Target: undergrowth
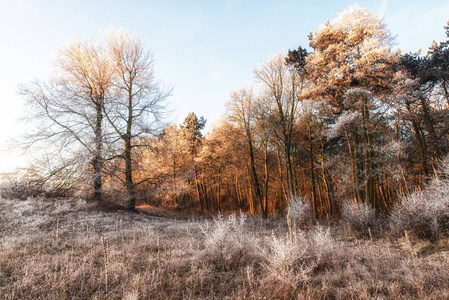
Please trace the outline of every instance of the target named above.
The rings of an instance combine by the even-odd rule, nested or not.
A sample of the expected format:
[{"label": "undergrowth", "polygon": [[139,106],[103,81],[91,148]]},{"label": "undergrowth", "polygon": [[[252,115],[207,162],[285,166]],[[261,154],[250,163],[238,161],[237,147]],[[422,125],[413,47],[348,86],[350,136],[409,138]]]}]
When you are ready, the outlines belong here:
[{"label": "undergrowth", "polygon": [[267,222],[260,218],[242,215],[219,216],[212,220],[178,220],[132,212],[107,210],[81,199],[60,199],[31,198],[24,200],[0,200],[0,299],[233,299],[399,299],[428,298],[440,299],[449,297],[449,284],[448,263],[449,243],[445,238],[431,242],[403,235],[395,239],[358,239],[356,235],[348,235],[338,227],[314,225],[304,228],[285,221]]}]

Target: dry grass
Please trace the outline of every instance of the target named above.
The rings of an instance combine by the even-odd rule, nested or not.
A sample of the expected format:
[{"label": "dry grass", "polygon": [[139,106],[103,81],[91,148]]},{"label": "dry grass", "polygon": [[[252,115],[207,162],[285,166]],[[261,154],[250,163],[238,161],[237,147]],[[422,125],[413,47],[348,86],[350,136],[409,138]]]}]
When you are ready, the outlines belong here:
[{"label": "dry grass", "polygon": [[449,242],[445,238],[433,242],[418,240],[404,235],[396,239],[379,238],[375,240],[358,238],[346,234],[337,227],[312,226],[307,231],[288,227],[285,220],[263,220],[258,218],[234,215],[206,220],[179,220],[133,212],[105,210],[79,199],[61,200],[29,199],[24,201],[0,199],[0,299],[7,299],[236,299],[414,299],[449,299]]}]

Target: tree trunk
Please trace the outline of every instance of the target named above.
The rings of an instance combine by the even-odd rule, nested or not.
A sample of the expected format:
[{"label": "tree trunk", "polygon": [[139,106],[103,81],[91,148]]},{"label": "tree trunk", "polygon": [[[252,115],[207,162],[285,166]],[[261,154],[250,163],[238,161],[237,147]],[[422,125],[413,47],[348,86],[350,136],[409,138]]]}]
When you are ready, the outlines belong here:
[{"label": "tree trunk", "polygon": [[330,190],[326,176],[325,172],[324,163],[322,159],[320,170],[321,168],[321,175],[325,190],[326,194],[326,198],[328,207],[328,211],[331,216],[334,212],[334,211],[330,194]]},{"label": "tree trunk", "polygon": [[128,199],[126,207],[130,209],[135,209],[136,196],[135,187],[132,176],[132,169],[131,148],[132,148],[130,139],[126,137],[125,144],[124,154],[125,162],[125,184],[127,191],[128,195]]},{"label": "tree trunk", "polygon": [[317,219],[318,215],[316,193],[316,187],[315,176],[314,163],[315,157],[314,159],[313,145],[310,124],[306,124],[308,125],[308,133],[309,149],[310,169],[310,173],[312,185],[312,207],[315,219],[316,217]]},{"label": "tree trunk", "polygon": [[203,196],[201,192],[200,182],[199,181],[197,169],[196,165],[194,163],[194,171],[195,181],[197,193],[199,204],[200,202],[200,207],[201,211],[204,211]]},{"label": "tree trunk", "polygon": [[95,150],[94,157],[92,163],[94,173],[94,177],[93,184],[94,194],[93,198],[97,201],[102,201],[102,171],[103,167],[102,148],[103,144],[102,137],[102,132],[103,110],[103,102],[101,99],[96,101],[96,112],[95,135]]},{"label": "tree trunk", "polygon": [[217,209],[220,213],[221,209],[221,167],[219,167],[218,172],[218,183],[217,200]]},{"label": "tree trunk", "polygon": [[267,140],[265,140],[264,147],[264,168],[265,178],[264,186],[265,184],[264,198],[265,206],[263,210],[263,217],[266,218],[268,217],[268,199],[269,179],[268,160],[268,144]]},{"label": "tree trunk", "polygon": [[[282,193],[284,196],[286,204],[289,205],[289,200],[287,192],[285,186],[282,167],[281,157],[279,149],[277,149],[278,167],[282,192]],[[281,198],[281,202],[282,204],[282,200]]]},{"label": "tree trunk", "polygon": [[362,126],[364,146],[364,163],[365,199],[365,203],[370,206],[374,208],[375,207],[374,190],[374,177],[372,173],[373,165],[372,167],[373,151],[371,141],[371,133],[369,127],[369,120],[370,116],[369,113],[369,109],[367,105],[367,101],[366,96],[362,96],[363,98],[364,105],[362,109]]},{"label": "tree trunk", "polygon": [[285,153],[286,163],[287,176],[288,192],[289,195],[296,195],[297,191],[296,191],[295,187],[292,163],[291,147],[290,145],[286,145],[285,147],[287,148]]},{"label": "tree trunk", "polygon": [[425,97],[419,97],[420,102],[425,124],[430,136],[430,144],[432,148],[433,155],[435,160],[438,160],[438,158],[440,154],[440,150],[438,144],[438,138],[435,130],[434,123],[434,122],[430,114],[430,109],[424,98]]},{"label": "tree trunk", "polygon": [[263,199],[262,199],[260,186],[256,170],[255,163],[255,157],[251,134],[247,128],[247,139],[249,148],[250,162],[250,171],[252,184],[254,188],[255,191],[256,201],[258,201],[261,207],[261,210],[265,217],[263,206]]},{"label": "tree trunk", "polygon": [[345,134],[347,141],[352,164],[353,184],[355,199],[358,202],[362,202],[363,200],[361,196],[360,187],[359,189],[360,183],[359,173],[358,160],[358,150],[357,129],[355,124],[353,127],[353,147],[352,145],[346,130],[345,129]]}]

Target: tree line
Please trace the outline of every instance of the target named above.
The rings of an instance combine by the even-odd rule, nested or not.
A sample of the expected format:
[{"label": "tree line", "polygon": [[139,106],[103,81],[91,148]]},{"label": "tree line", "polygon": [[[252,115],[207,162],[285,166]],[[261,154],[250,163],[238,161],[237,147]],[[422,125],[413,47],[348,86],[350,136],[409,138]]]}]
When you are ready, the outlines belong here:
[{"label": "tree line", "polygon": [[[274,55],[254,68],[254,82],[231,93],[224,115],[207,136],[202,135],[206,120],[190,113],[180,126],[167,125],[160,131],[156,125],[170,90],[162,88],[150,72],[152,60],[131,46],[129,37],[109,37],[99,46],[75,44],[62,51],[63,59],[59,60],[60,76],[48,83],[36,83],[21,90],[38,112],[34,117],[43,121],[44,128],[33,133],[33,140],[55,140],[60,147],[90,158],[82,170],[89,170],[94,197],[99,199],[102,183],[111,188],[122,186],[126,193],[128,206],[134,207],[136,201],[155,204],[198,208],[204,211],[240,210],[265,216],[284,212],[292,197],[298,197],[311,203],[312,212],[316,217],[337,214],[344,200],[370,205],[378,212],[388,212],[400,194],[406,194],[424,186],[430,177],[439,176],[440,163],[448,152],[449,62],[449,41],[433,42],[426,54],[393,51],[394,40],[385,23],[368,10],[353,6],[309,35],[309,46]],[[449,24],[444,29],[449,40]]]}]

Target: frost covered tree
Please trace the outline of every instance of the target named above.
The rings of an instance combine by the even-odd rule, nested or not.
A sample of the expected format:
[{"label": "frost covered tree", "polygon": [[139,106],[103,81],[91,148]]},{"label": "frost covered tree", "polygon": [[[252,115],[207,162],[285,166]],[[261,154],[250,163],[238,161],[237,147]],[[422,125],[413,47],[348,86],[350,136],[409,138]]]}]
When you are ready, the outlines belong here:
[{"label": "frost covered tree", "polygon": [[114,89],[110,100],[105,107],[105,115],[110,125],[123,143],[123,152],[119,155],[124,161],[124,181],[128,196],[126,203],[127,208],[134,208],[136,199],[135,184],[133,180],[133,148],[141,146],[137,141],[139,137],[145,134],[154,134],[159,127],[158,123],[163,115],[166,104],[166,98],[171,94],[172,88],[164,88],[155,76],[154,67],[154,60],[151,53],[137,36],[132,36],[122,30],[111,30],[105,35],[106,45],[114,73],[112,84]]},{"label": "frost covered tree", "polygon": [[[234,207],[237,209],[245,209],[247,204],[252,209],[252,203],[247,202],[241,192],[241,188],[247,186],[240,181],[245,180],[245,166],[246,162],[243,158],[244,147],[242,131],[223,120],[214,126],[208,136],[204,141],[197,159],[197,162],[202,171],[199,179],[201,192],[205,206],[222,212],[225,204],[229,207]],[[231,197],[231,203],[224,202]]]},{"label": "frost covered tree", "polygon": [[[447,143],[447,125],[448,120],[447,113],[449,108],[448,93],[449,63],[448,65],[449,53],[448,41],[438,43],[434,41],[425,55],[420,52],[401,54],[394,80],[394,104],[397,110],[397,117],[405,126],[398,126],[397,135],[410,144],[407,151],[413,159],[409,159],[408,166],[408,172],[412,181],[422,186],[424,182],[428,180],[429,175],[435,175],[439,168],[439,160],[446,155],[448,150]],[[449,35],[447,28],[445,32]]]},{"label": "frost covered tree", "polygon": [[104,113],[105,106],[109,99],[114,74],[114,70],[104,45],[97,44],[90,40],[84,40],[77,42],[71,43],[60,50],[57,57],[55,77],[47,82],[36,82],[21,87],[20,91],[27,101],[29,110],[27,114],[29,120],[33,121],[38,126],[36,130],[30,133],[29,139],[33,142],[44,141],[53,146],[58,145],[59,153],[76,151],[74,149],[82,150],[87,152],[87,162],[90,166],[90,172],[93,183],[93,199],[100,201],[102,197],[102,174],[105,155],[104,148],[107,141],[106,136]]},{"label": "frost covered tree", "polygon": [[[167,125],[159,135],[145,139],[145,143],[150,147],[139,147],[135,150],[139,158],[136,168],[138,168],[136,179],[143,182],[147,183],[148,194],[151,195],[151,199],[155,199],[160,203],[173,206],[176,205],[185,205],[188,199],[190,194],[194,189],[191,180],[193,176],[193,170],[189,147],[189,142],[185,137],[183,130],[175,125]],[[152,186],[150,189],[148,183]]]},{"label": "frost covered tree", "polygon": [[182,132],[184,137],[188,143],[188,150],[190,154],[192,167],[193,167],[196,188],[198,199],[200,203],[202,210],[207,209],[207,200],[205,196],[204,189],[201,184],[199,178],[199,172],[196,161],[199,152],[200,152],[202,144],[203,136],[201,132],[204,128],[207,120],[203,117],[198,118],[194,112],[190,112],[183,122],[181,126]]},{"label": "frost covered tree", "polygon": [[[309,36],[310,44],[313,50],[306,58],[306,68],[308,77],[312,84],[306,95],[310,98],[318,99],[326,103],[336,116],[340,116],[348,126],[341,126],[346,137],[352,163],[354,192],[357,200],[373,205],[375,200],[374,135],[378,128],[378,120],[382,114],[382,98],[385,92],[389,90],[389,84],[392,74],[390,65],[396,59],[391,50],[392,38],[385,24],[367,9],[362,9],[356,5],[341,13],[334,21],[324,23],[315,33]],[[343,124],[342,119],[336,123]]]},{"label": "frost covered tree", "polygon": [[426,77],[427,80],[440,89],[439,93],[443,98],[449,107],[449,19],[445,28],[447,40],[439,43],[433,42],[429,49],[428,58]]}]

